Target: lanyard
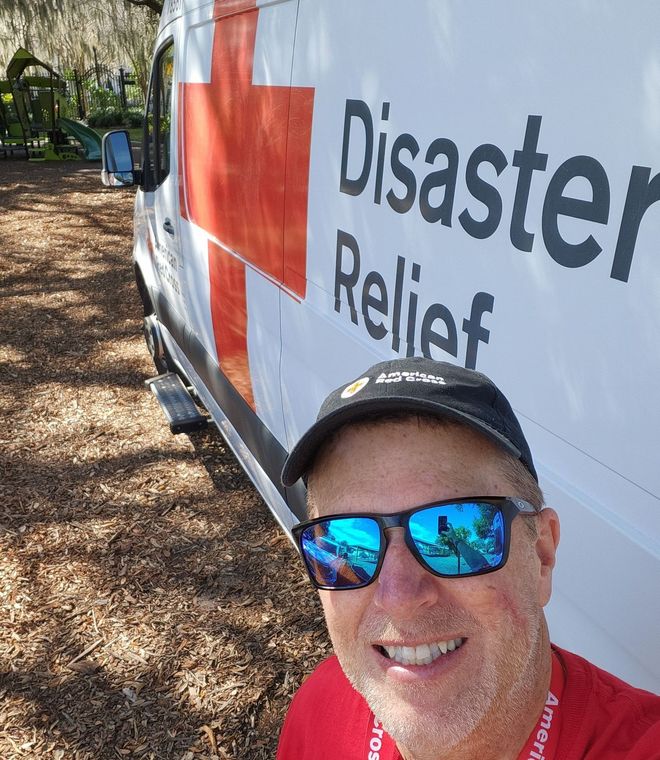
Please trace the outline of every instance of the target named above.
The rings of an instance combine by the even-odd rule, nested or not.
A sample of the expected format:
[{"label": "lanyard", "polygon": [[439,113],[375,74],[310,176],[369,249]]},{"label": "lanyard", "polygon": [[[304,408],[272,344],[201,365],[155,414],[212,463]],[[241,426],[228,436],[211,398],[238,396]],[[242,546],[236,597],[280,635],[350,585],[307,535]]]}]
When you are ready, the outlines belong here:
[{"label": "lanyard", "polygon": [[552,671],[550,687],[544,707],[537,723],[520,755],[518,760],[553,760],[559,742],[560,728],[560,712],[561,702],[564,686],[564,675],[562,666],[557,656],[553,651],[552,658]]}]

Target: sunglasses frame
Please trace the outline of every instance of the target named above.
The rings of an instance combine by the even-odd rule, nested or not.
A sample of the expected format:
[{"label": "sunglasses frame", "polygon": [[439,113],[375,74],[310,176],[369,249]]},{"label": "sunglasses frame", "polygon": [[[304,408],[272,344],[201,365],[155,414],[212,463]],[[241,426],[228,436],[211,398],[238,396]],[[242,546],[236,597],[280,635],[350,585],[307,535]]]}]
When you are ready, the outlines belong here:
[{"label": "sunglasses frame", "polygon": [[[507,562],[509,553],[512,521],[516,516],[531,517],[538,515],[540,511],[530,503],[518,497],[486,497],[477,496],[429,502],[406,510],[388,514],[365,512],[337,513],[316,518],[299,523],[292,528],[292,533],[295,539],[296,546],[302,558],[308,575],[312,583],[317,589],[333,591],[355,590],[368,586],[378,578],[388,546],[387,530],[398,527],[404,528],[404,540],[413,557],[427,571],[437,577],[452,579],[470,577],[487,574],[501,569]],[[409,527],[409,519],[418,512],[429,508],[471,503],[483,504],[499,508],[504,518],[504,541],[501,560],[496,566],[459,574],[445,574],[434,570],[426,564],[414,543]],[[338,518],[358,518],[361,517],[372,518],[379,527],[380,541],[378,561],[372,577],[367,581],[354,585],[337,587],[318,583],[314,577],[306,556],[302,548],[302,535],[307,528]]]}]

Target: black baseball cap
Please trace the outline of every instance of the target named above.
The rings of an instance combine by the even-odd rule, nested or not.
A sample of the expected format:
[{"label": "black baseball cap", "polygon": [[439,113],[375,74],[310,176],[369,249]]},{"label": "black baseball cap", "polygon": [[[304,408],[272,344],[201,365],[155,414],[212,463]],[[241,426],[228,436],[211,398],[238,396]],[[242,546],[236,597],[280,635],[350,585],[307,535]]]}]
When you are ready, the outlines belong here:
[{"label": "black baseball cap", "polygon": [[445,362],[435,361],[421,356],[384,361],[374,365],[354,380],[339,387],[328,396],[321,406],[315,423],[303,434],[286,459],[282,473],[282,481],[285,486],[291,486],[310,469],[319,449],[331,434],[346,423],[401,412],[415,413],[451,419],[465,424],[486,436],[522,462],[534,478],[538,481],[530,450],[519,423],[507,399],[495,384],[484,374]]}]

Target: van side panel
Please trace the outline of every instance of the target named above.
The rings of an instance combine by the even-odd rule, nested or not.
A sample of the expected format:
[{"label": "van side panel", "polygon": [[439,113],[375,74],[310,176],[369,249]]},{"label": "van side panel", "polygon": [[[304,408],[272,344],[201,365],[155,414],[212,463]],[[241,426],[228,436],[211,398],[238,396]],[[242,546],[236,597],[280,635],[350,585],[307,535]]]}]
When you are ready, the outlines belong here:
[{"label": "van side panel", "polygon": [[412,13],[376,0],[300,0],[292,85],[315,88],[309,192],[306,297],[300,305],[282,296],[282,388],[289,449],[311,422],[325,394],[378,358],[423,354],[483,370],[505,388],[528,436],[549,501],[564,517],[568,532],[559,554],[555,596],[548,613],[556,640],[583,653],[610,670],[644,687],[660,690],[660,614],[642,601],[656,597],[660,576],[660,405],[658,399],[660,312],[660,148],[658,106],[660,61],[655,30],[660,23],[660,7],[649,0],[622,9],[561,1],[551,5],[420,0]]},{"label": "van side panel", "polygon": [[[326,393],[380,358],[422,354],[483,370],[505,388],[528,436],[548,502],[558,508],[565,528],[549,617],[554,639],[637,685],[660,691],[660,610],[653,604],[660,581],[660,406],[657,402],[660,320],[660,58],[657,45],[660,5],[650,0],[622,6],[561,0],[551,4],[465,0],[419,0],[410,9],[382,0],[223,0],[200,5],[184,0],[183,15],[162,28],[160,41],[175,33],[178,88],[176,174],[164,183],[160,197],[137,198],[138,228],[160,233],[162,215],[176,213],[179,250],[169,256],[180,291],[151,271],[144,276],[155,295],[171,347],[246,468],[284,527],[302,515],[302,488],[283,491],[278,470],[291,446],[309,425]],[[135,254],[146,264],[167,249],[141,234]]]}]

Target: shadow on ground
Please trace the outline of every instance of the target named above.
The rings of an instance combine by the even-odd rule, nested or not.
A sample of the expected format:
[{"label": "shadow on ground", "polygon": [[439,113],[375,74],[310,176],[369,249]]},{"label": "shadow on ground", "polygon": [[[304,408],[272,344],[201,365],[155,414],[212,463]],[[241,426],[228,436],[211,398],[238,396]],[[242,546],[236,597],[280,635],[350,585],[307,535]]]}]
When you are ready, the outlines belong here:
[{"label": "shadow on ground", "polygon": [[282,719],[296,685],[329,650],[318,604],[302,573],[293,549],[215,430],[174,438],[143,381],[153,373],[140,333],[141,311],[130,265],[132,194],[101,188],[97,170],[84,164],[36,165],[21,161],[0,162],[3,257],[0,263],[0,586],[0,749],[1,758],[273,758]]}]

